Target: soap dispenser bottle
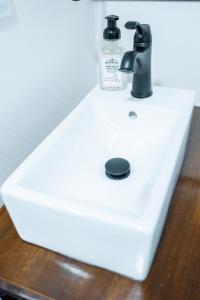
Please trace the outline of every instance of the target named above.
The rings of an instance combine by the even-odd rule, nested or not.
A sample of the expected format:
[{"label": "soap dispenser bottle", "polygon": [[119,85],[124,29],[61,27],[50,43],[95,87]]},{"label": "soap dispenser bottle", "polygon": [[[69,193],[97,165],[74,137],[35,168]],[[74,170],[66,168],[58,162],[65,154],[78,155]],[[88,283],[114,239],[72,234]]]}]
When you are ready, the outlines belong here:
[{"label": "soap dispenser bottle", "polygon": [[114,15],[106,16],[107,22],[107,26],[103,33],[103,47],[100,53],[99,65],[100,75],[100,85],[101,89],[111,91],[124,90],[127,85],[127,79],[126,75],[119,71],[121,61],[125,51],[121,44],[121,33],[120,29],[115,25],[119,17]]}]

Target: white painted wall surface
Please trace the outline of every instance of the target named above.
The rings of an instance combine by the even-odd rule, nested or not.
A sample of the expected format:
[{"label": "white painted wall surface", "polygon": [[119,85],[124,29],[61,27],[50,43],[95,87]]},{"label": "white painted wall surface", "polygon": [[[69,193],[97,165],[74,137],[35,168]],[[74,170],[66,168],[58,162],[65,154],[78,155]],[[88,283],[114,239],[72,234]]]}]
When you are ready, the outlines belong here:
[{"label": "white painted wall surface", "polygon": [[[200,2],[193,2],[189,1],[183,2],[175,2],[171,1],[167,2],[163,1],[159,2],[131,1],[105,1],[105,14],[116,14],[120,16],[120,22],[119,24],[122,28],[126,21],[132,20],[150,24],[151,26],[153,37],[153,55],[152,60],[153,70],[152,68],[154,83],[161,85],[172,87],[193,89],[198,91],[197,100],[196,104],[200,105]],[[123,39],[123,44],[129,49],[131,49],[133,32],[124,29],[122,33]]]},{"label": "white painted wall surface", "polygon": [[14,13],[12,17],[0,22],[0,118],[0,185],[16,167],[73,108],[96,82],[96,60],[93,4],[91,0],[76,2],[69,0],[13,0]]}]

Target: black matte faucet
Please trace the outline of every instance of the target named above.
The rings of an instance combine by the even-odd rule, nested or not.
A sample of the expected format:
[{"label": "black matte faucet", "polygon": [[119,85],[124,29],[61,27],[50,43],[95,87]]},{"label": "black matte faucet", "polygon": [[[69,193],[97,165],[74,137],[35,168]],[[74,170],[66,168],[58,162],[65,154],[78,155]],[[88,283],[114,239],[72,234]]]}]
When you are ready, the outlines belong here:
[{"label": "black matte faucet", "polygon": [[138,98],[146,98],[152,96],[151,72],[151,57],[152,39],[150,27],[148,24],[141,24],[137,22],[127,22],[124,26],[128,29],[135,29],[136,31],[134,37],[134,42],[133,51],[129,51],[124,54],[121,64],[120,71],[127,73],[133,73],[133,81],[131,93],[132,96]]}]

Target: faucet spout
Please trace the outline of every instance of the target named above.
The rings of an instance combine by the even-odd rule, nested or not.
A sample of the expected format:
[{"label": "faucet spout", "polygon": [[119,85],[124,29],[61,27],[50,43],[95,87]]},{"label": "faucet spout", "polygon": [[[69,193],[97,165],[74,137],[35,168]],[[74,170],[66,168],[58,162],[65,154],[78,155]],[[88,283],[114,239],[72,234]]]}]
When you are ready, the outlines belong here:
[{"label": "faucet spout", "polygon": [[137,53],[136,51],[126,51],[122,59],[120,69],[118,69],[122,72],[126,73],[130,73],[135,72],[135,67],[136,63]]}]

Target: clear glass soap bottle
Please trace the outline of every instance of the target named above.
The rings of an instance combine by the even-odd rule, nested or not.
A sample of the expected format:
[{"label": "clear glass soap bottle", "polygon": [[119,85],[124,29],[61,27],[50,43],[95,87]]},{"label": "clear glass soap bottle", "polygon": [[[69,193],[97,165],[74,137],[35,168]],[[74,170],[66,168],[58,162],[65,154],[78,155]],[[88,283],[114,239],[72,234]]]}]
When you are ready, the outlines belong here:
[{"label": "clear glass soap bottle", "polygon": [[106,17],[108,24],[103,33],[103,45],[102,49],[100,53],[99,64],[99,77],[100,85],[101,89],[111,91],[124,90],[127,86],[127,75],[119,71],[120,66],[123,55],[125,51],[121,44],[121,34],[120,30],[116,25],[116,23],[119,18],[118,16],[111,15]]}]

